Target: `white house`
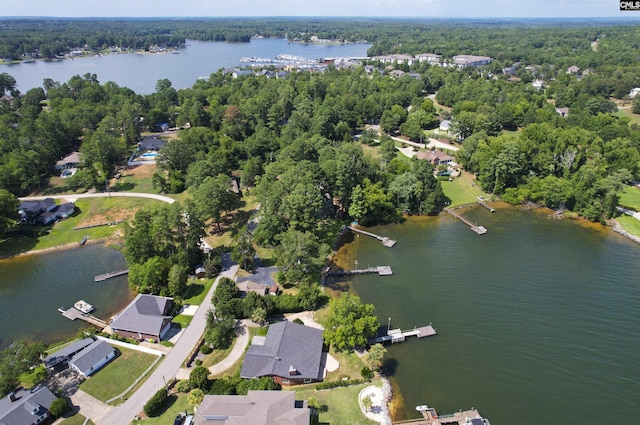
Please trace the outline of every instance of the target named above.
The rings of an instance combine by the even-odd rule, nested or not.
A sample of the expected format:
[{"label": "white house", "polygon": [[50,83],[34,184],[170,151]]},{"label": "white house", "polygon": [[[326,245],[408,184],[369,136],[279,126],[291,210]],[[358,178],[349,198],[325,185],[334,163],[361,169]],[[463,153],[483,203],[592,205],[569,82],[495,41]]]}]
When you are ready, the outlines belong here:
[{"label": "white house", "polygon": [[90,376],[101,368],[116,356],[116,352],[114,348],[103,340],[97,340],[74,356],[69,362],[69,366],[85,377]]}]

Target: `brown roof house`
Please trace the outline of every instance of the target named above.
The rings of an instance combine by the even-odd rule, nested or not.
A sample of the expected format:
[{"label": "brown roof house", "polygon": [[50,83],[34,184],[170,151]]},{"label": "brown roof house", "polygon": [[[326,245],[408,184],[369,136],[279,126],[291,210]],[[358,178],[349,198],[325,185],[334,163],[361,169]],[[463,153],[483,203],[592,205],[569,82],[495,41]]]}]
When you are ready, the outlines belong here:
[{"label": "brown roof house", "polygon": [[82,162],[79,152],[72,152],[66,156],[56,162],[56,169],[61,170],[73,168],[77,168]]},{"label": "brown roof house", "polygon": [[240,374],[242,378],[249,379],[270,376],[279,384],[284,385],[298,384],[322,381],[324,376],[324,367],[322,363],[323,337],[322,330],[287,321],[283,321],[270,326],[266,337],[255,336],[245,356]]},{"label": "brown roof house", "polygon": [[49,411],[51,404],[56,398],[52,392],[43,386],[32,390],[19,389],[0,399],[0,424],[13,425],[30,425],[40,423],[44,421],[50,416]]},{"label": "brown roof house", "polygon": [[172,298],[158,296],[146,294],[139,294],[125,309],[114,318],[110,325],[113,332],[122,337],[140,340],[147,340],[160,341],[171,327],[171,317],[169,314],[173,306],[173,302]]},{"label": "brown roof house", "polygon": [[295,400],[295,392],[289,391],[260,391],[250,390],[246,396],[236,395],[206,395],[198,408],[194,418],[194,425],[310,425],[311,412],[305,401]]},{"label": "brown roof house", "polygon": [[421,151],[416,154],[417,159],[427,160],[434,165],[445,164],[451,163],[455,159],[454,157],[443,152],[438,150],[429,150],[425,151]]}]

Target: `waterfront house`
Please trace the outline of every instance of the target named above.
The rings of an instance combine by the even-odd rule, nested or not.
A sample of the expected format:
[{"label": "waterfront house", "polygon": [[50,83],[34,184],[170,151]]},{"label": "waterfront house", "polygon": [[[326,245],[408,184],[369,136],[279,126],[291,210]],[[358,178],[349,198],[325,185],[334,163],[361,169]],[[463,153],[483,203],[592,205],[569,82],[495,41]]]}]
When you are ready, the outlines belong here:
[{"label": "waterfront house", "polygon": [[268,376],[281,385],[290,385],[322,381],[324,376],[324,367],[322,363],[323,337],[322,330],[286,321],[270,325],[267,335],[254,337],[244,359],[240,374],[242,378],[250,379]]},{"label": "waterfront house", "polygon": [[71,358],[94,342],[93,338],[83,338],[65,346],[59,350],[46,356],[43,360],[44,365],[50,372],[59,372],[68,368],[68,363]]},{"label": "waterfront house", "polygon": [[113,332],[122,337],[140,340],[148,340],[159,341],[167,333],[171,326],[171,318],[169,314],[173,305],[173,299],[171,298],[145,294],[139,294],[125,309],[114,318],[110,325]]},{"label": "waterfront house", "polygon": [[82,161],[80,157],[80,152],[72,152],[56,162],[56,170],[62,171],[62,170],[74,168],[78,168]]},{"label": "waterfront house", "polygon": [[56,398],[54,394],[44,386],[31,390],[19,389],[0,399],[0,424],[15,425],[30,425],[42,423],[50,416],[49,409],[52,403]]},{"label": "waterfront house", "polygon": [[243,76],[250,76],[254,75],[253,71],[249,70],[236,70],[231,73],[231,74],[234,79],[236,79]]},{"label": "waterfront house", "polygon": [[60,205],[55,211],[56,216],[60,219],[64,219],[70,217],[75,211],[75,207],[74,203],[68,202],[70,203],[65,203]]},{"label": "waterfront house", "polygon": [[43,200],[31,201],[23,201],[20,205],[18,213],[23,221],[28,221],[33,222],[38,221],[42,222],[40,216],[45,213],[50,213],[56,209],[57,205],[54,199],[50,198],[47,198]]},{"label": "waterfront house", "polygon": [[92,343],[73,356],[69,363],[70,367],[86,378],[96,372],[116,356],[116,352],[114,348],[106,342],[102,340],[98,340],[92,342]]},{"label": "waterfront house", "polygon": [[392,55],[377,56],[373,57],[372,60],[377,60],[384,64],[403,64],[412,65],[415,59],[414,57],[406,54],[390,54]]},{"label": "waterfront house", "polygon": [[309,425],[311,420],[311,412],[305,400],[295,400],[295,392],[289,391],[262,391],[250,390],[247,395],[205,395],[203,400],[198,407],[194,419],[194,425],[205,425],[209,424],[230,425]]}]

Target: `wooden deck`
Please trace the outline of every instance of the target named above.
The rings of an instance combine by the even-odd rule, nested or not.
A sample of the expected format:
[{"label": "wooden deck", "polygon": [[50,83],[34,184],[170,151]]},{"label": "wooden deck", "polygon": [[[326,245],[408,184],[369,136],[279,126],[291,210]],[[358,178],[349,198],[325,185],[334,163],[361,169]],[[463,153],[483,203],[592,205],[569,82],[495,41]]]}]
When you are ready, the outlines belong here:
[{"label": "wooden deck", "polygon": [[433,336],[437,334],[435,329],[430,325],[412,329],[411,330],[403,331],[400,329],[392,329],[388,330],[387,335],[385,335],[369,339],[369,344],[383,343],[387,342],[396,343],[404,342],[406,338],[412,336],[416,336],[419,338]]},{"label": "wooden deck", "polygon": [[347,226],[347,228],[355,232],[369,236],[377,239],[380,240],[385,247],[393,247],[396,243],[396,241],[383,236],[378,235],[362,230],[355,228],[351,226]]},{"label": "wooden deck", "polygon": [[452,216],[458,219],[467,225],[471,228],[471,230],[480,235],[486,234],[487,233],[487,229],[485,227],[481,226],[476,226],[476,225],[452,210],[447,208],[444,210]]},{"label": "wooden deck", "polygon": [[104,281],[108,279],[126,274],[128,274],[129,270],[128,269],[124,269],[124,270],[115,271],[110,273],[102,274],[94,277],[94,281],[97,282]]},{"label": "wooden deck", "polygon": [[79,319],[87,322],[103,330],[108,324],[104,321],[92,315],[87,313],[83,313],[75,308],[72,307],[68,309],[60,308],[58,309],[62,314],[65,317],[71,320]]},{"label": "wooden deck", "polygon": [[473,408],[465,411],[459,410],[461,411],[455,413],[441,416],[437,414],[436,410],[433,408],[427,408],[420,412],[424,418],[393,422],[393,425],[437,425],[454,424],[463,425],[468,423],[467,419],[481,418],[481,417],[477,409]]},{"label": "wooden deck", "polygon": [[478,198],[478,204],[486,208],[492,213],[496,212],[495,211],[495,209],[489,206],[484,199],[485,198],[479,197]]}]

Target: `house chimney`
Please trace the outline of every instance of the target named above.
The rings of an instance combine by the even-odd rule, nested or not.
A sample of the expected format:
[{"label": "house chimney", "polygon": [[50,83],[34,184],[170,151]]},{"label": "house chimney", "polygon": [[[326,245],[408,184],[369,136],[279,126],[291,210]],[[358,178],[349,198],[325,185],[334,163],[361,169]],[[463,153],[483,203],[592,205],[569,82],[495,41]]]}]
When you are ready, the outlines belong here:
[{"label": "house chimney", "polygon": [[289,376],[293,376],[297,375],[297,371],[296,368],[291,365],[290,364],[289,372]]}]

